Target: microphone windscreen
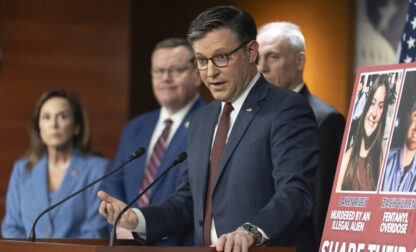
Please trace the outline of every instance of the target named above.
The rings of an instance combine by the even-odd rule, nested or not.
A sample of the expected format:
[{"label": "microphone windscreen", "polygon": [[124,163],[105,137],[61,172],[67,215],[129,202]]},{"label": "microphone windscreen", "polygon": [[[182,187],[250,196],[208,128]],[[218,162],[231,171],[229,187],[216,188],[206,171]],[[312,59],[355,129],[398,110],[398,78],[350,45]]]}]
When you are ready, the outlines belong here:
[{"label": "microphone windscreen", "polygon": [[135,152],[133,152],[130,157],[131,158],[135,158],[140,156],[145,152],[145,148],[143,147],[138,148]]},{"label": "microphone windscreen", "polygon": [[187,153],[185,152],[181,152],[183,153],[180,153],[177,157],[175,161],[176,164],[183,162],[187,157]]}]

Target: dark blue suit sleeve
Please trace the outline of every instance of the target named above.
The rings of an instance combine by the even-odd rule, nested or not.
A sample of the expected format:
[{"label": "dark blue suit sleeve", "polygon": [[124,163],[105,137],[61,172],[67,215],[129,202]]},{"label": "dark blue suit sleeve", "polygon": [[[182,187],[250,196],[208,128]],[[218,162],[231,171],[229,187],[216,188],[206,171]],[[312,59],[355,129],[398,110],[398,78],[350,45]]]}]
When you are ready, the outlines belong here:
[{"label": "dark blue suit sleeve", "polygon": [[164,237],[168,234],[184,234],[191,230],[193,223],[193,204],[188,175],[187,162],[185,161],[182,166],[182,171],[177,191],[171,196],[160,204],[156,204],[151,207],[140,208],[146,219],[151,219],[152,221],[151,225],[147,225],[147,241],[153,241],[158,240]]},{"label": "dark blue suit sleeve", "polygon": [[272,175],[275,187],[275,193],[266,205],[257,214],[246,220],[258,226],[272,239],[277,239],[296,229],[300,225],[310,216],[313,205],[313,179],[319,156],[318,135],[315,118],[312,111],[304,98],[297,95],[295,96],[288,96],[280,104],[274,114],[270,135],[270,152],[272,163]]}]

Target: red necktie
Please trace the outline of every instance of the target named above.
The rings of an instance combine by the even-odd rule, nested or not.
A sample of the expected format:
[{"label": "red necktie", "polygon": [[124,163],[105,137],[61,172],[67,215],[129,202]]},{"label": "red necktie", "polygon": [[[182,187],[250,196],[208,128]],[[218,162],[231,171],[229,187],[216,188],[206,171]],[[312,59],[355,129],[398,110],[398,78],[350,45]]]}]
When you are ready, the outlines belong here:
[{"label": "red necktie", "polygon": [[[142,183],[140,189],[140,193],[153,182],[155,178],[158,169],[162,160],[165,151],[167,147],[167,141],[171,126],[172,120],[166,118],[165,122],[165,127],[162,133],[154,146],[153,151],[149,160],[149,162],[145,170]],[[149,190],[139,199],[138,204],[139,207],[144,207],[149,205],[150,195],[151,190]]]},{"label": "red necktie", "polygon": [[230,125],[230,114],[233,109],[231,103],[227,102],[224,106],[217,129],[215,136],[214,143],[211,152],[209,173],[206,197],[205,209],[204,224],[204,242],[205,246],[209,246],[211,243],[210,235],[212,218],[212,196],[214,188],[215,181],[217,173],[221,160],[224,151]]}]

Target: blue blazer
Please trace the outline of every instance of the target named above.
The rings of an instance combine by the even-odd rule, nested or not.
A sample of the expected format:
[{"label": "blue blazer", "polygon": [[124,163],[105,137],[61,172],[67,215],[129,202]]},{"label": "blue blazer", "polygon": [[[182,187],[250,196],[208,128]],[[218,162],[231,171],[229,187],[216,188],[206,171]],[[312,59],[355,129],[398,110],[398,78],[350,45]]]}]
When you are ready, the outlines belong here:
[{"label": "blue blazer", "polygon": [[[52,193],[53,203],[50,199],[50,193],[48,189],[47,166],[47,154],[45,154],[33,168],[30,173],[26,173],[25,166],[28,160],[22,159],[17,161],[14,166],[8,188],[6,199],[6,214],[2,222],[2,235],[6,238],[26,238],[29,236],[33,223],[37,217],[42,211],[102,176],[105,174],[109,167],[109,162],[105,159],[94,155],[84,156],[79,149],[74,149],[70,164],[64,177],[61,185],[56,191]],[[97,184],[52,210],[41,217],[35,229],[37,238],[104,238],[109,236],[106,227],[107,221],[98,214],[100,200],[96,197],[100,183]]]},{"label": "blue blazer", "polygon": [[[218,171],[213,194],[213,216],[218,236],[234,231],[245,222],[249,222],[261,228],[271,238],[265,246],[296,246],[302,251],[311,251],[314,242],[313,238],[311,214],[313,203],[313,179],[319,156],[318,133],[314,115],[306,100],[298,94],[277,87],[266,82],[262,75],[246,98],[230,133]],[[221,101],[215,101],[199,111],[194,117],[190,125],[187,151],[188,158],[183,167],[180,185],[175,193],[160,205],[141,209],[146,219],[148,240],[161,238],[169,233],[178,233],[194,227],[195,233],[195,245],[203,246],[203,231],[204,209],[210,153],[214,130],[221,110]]]},{"label": "blue blazer", "polygon": [[[125,127],[123,131],[116,156],[112,165],[114,169],[123,162],[139,147],[145,147],[146,151],[150,151],[149,146],[152,135],[160,114],[160,110],[156,110],[139,116],[131,120]],[[138,195],[144,172],[146,155],[143,156],[131,162],[119,171],[104,181],[101,189],[119,200],[126,202],[130,202]],[[159,176],[174,161],[178,154],[186,150],[189,121],[196,111],[207,104],[199,97],[181,123],[164,154],[161,164],[155,176]],[[171,195],[176,189],[180,175],[180,165],[171,170],[151,188],[150,205],[157,203]],[[183,241],[179,238],[160,243],[157,245],[190,245],[194,243],[192,238],[191,243]]]}]

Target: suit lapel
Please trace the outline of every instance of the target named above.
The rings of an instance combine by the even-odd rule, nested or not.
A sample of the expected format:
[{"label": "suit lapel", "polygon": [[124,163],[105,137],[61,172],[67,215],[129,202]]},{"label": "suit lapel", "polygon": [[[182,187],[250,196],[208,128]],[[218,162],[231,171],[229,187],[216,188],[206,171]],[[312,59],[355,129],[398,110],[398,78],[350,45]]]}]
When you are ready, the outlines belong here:
[{"label": "suit lapel", "polygon": [[231,130],[221,161],[217,174],[216,180],[214,189],[225,168],[227,163],[247,129],[253,119],[256,115],[262,108],[260,102],[267,94],[268,88],[263,77],[260,78],[250,92],[244,102],[240,110]]},{"label": "suit lapel", "polygon": [[[180,147],[186,145],[189,122],[192,116],[202,105],[202,99],[198,98],[192,106],[186,115],[175,133],[168,146],[165,153],[159,168],[157,172],[156,176],[158,176],[162,173],[172,164],[183,147]],[[168,176],[165,176],[156,183],[152,189],[151,195],[157,193]],[[152,197],[150,198],[151,202],[152,202]]]},{"label": "suit lapel", "polygon": [[[160,166],[157,171],[156,174],[155,178],[157,177],[167,169],[173,162],[176,158],[176,156],[180,153],[175,153],[178,151],[178,147],[181,146],[186,139],[185,135],[187,130],[184,125],[186,121],[186,117],[184,119],[171,140],[163,156]],[[163,184],[163,180],[165,180],[167,176],[164,176],[155,184],[151,190],[151,195],[155,194],[161,186]],[[150,200],[152,201],[152,196]]]},{"label": "suit lapel", "polygon": [[[82,167],[86,164],[82,164],[81,156],[82,154],[79,150],[75,148],[71,157],[70,163],[68,168],[62,181],[60,186],[56,192],[59,196],[58,198],[63,198],[68,196],[74,192],[74,188],[78,188],[76,186],[79,180],[80,174],[81,173],[80,169],[86,169],[86,167]],[[51,203],[55,203],[57,202],[53,202]]]},{"label": "suit lapel", "polygon": [[299,90],[299,94],[301,94],[303,96],[309,101],[311,93],[310,95],[310,93],[305,83],[304,85],[300,91]]},{"label": "suit lapel", "polygon": [[[191,120],[191,115],[195,112],[197,105],[198,101],[195,102],[195,103],[183,119],[174,135],[171,140],[166,150],[162,159],[162,163],[161,163],[156,175],[157,176],[159,175],[166,170],[171,163],[176,159],[176,157],[179,153],[178,146],[182,146],[184,140],[186,143],[186,135],[188,128],[190,118]],[[154,188],[151,190],[155,190]]]},{"label": "suit lapel", "polygon": [[146,149],[146,153],[141,157],[133,161],[123,169],[125,169],[126,183],[125,187],[127,200],[130,201],[135,198],[140,191],[140,186],[143,181],[143,177],[145,169],[146,169],[145,164],[147,152],[152,152],[153,150],[149,148],[151,138],[158,119],[159,118],[160,110],[159,110],[151,116],[147,122],[145,126],[142,127],[143,131],[139,134],[135,134],[131,142],[131,148],[132,152],[139,146],[144,146]]}]

